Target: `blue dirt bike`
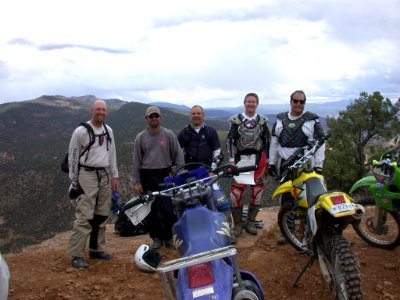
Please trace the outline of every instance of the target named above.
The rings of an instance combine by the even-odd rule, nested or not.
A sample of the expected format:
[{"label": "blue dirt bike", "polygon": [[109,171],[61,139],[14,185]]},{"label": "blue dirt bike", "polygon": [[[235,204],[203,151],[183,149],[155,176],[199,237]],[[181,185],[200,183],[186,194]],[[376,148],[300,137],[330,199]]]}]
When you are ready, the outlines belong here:
[{"label": "blue dirt bike", "polygon": [[[224,214],[217,210],[213,195],[218,188],[218,178],[236,176],[240,173],[254,170],[256,166],[240,168],[230,164],[216,168],[213,172],[214,175],[209,175],[210,170],[204,167],[198,168],[190,171],[178,172],[174,175],[166,178],[165,182],[168,187],[164,191],[150,193],[129,202],[125,205],[127,216],[136,222],[141,219],[154,199],[158,196],[171,198],[178,220],[173,227],[173,234],[174,242],[179,254],[180,258],[163,263],[155,268],[161,278],[164,291],[167,299],[209,299],[260,300],[264,299],[262,287],[255,275],[247,271],[240,270],[237,261],[237,249],[230,244],[230,225]],[[138,216],[134,213],[139,211]]]}]

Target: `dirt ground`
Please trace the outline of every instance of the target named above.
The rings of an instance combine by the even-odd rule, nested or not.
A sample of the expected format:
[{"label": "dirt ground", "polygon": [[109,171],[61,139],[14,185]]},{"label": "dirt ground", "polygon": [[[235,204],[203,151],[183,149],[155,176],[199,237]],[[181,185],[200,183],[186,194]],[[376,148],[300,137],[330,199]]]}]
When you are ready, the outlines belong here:
[{"label": "dirt ground", "polygon": [[[109,261],[102,261],[85,258],[91,267],[86,270],[75,270],[70,265],[70,258],[65,251],[70,232],[63,233],[38,245],[28,247],[21,253],[3,255],[11,272],[9,299],[116,299],[165,299],[158,274],[154,273],[145,273],[137,269],[133,261],[135,250],[141,243],[150,243],[149,236],[121,237],[113,233],[113,225],[107,225],[108,249],[115,257]],[[265,299],[333,299],[324,283],[316,261],[300,280],[298,287],[292,287],[292,283],[308,259],[305,255],[300,254],[289,245],[277,245],[278,230],[276,226],[276,208],[262,210],[257,219],[263,219],[265,226],[256,237],[243,233],[236,245],[238,249],[238,259],[240,268],[250,271],[258,277],[264,289]],[[362,288],[364,299],[400,299],[400,287],[398,283],[400,272],[400,248],[393,250],[384,250],[371,247],[357,237],[352,228],[348,228],[345,234],[348,239],[353,242],[353,250],[359,260],[362,277]],[[176,251],[163,248],[159,251],[164,255],[162,262],[176,258]]]}]

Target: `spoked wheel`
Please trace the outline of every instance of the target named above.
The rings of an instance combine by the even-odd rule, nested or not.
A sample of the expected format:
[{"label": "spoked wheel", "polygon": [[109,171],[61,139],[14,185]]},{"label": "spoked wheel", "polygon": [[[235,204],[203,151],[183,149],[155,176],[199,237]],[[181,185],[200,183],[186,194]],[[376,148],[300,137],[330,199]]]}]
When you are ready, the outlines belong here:
[{"label": "spoked wheel", "polygon": [[302,243],[304,236],[304,230],[306,219],[306,211],[302,208],[298,208],[294,207],[293,203],[288,203],[282,206],[278,214],[278,222],[280,230],[287,240],[296,250],[300,251],[304,251],[303,243]]},{"label": "spoked wheel", "polygon": [[[334,235],[330,242],[325,244],[325,248],[324,252],[319,251],[319,258],[320,268],[325,280],[328,284],[330,289],[337,300],[358,299],[362,299],[360,273],[358,267],[358,261],[353,253],[349,243],[342,235]],[[329,253],[329,257],[325,256],[322,252]],[[326,248],[330,246],[330,250]]]},{"label": "spoked wheel", "polygon": [[368,198],[364,199],[360,199],[357,203],[364,206],[365,210],[365,213],[361,220],[353,223],[353,227],[357,234],[366,242],[374,247],[386,249],[392,249],[400,245],[400,217],[399,213],[385,210],[377,206],[373,198]]}]

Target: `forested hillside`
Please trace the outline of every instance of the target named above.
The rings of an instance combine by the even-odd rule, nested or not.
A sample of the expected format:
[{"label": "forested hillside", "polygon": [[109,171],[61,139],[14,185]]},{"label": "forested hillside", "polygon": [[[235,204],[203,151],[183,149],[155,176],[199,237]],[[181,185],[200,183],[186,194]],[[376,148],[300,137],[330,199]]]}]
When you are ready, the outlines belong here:
[{"label": "forested hillside", "polygon": [[[60,164],[67,149],[72,132],[79,123],[90,119],[89,109],[94,97],[67,98],[60,96],[44,96],[32,101],[4,104],[0,106],[0,177],[1,181],[0,190],[0,247],[2,252],[17,251],[26,244],[33,244],[50,237],[56,233],[70,229],[73,218],[73,209],[66,196],[69,184],[68,175],[60,171]],[[117,100],[108,100],[109,111],[107,122],[114,130],[117,148],[117,157],[120,174],[120,188],[121,200],[126,201],[133,195],[130,183],[132,160],[133,141],[136,134],[145,127],[144,115],[148,105],[135,102],[124,102]],[[162,118],[162,125],[178,133],[189,121],[188,117],[184,112],[165,108],[161,108]],[[225,140],[228,124],[226,120],[214,120],[207,120],[208,124],[217,128],[221,137],[221,141]]]}]

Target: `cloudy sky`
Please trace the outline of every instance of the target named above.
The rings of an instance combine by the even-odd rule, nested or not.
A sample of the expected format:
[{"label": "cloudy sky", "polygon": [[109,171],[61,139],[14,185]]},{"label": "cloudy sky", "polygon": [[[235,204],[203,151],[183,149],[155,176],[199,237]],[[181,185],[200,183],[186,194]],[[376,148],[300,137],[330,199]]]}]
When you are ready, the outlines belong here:
[{"label": "cloudy sky", "polygon": [[81,96],[91,94],[103,98],[118,98],[123,100],[144,102],[161,101],[190,105],[201,104],[206,107],[231,106],[242,105],[243,96],[250,91],[258,93],[262,103],[288,103],[290,93],[296,89],[304,89],[310,102],[328,101],[357,98],[360,92],[380,91],[386,98],[399,99],[400,93],[400,0],[300,0],[296,1],[282,0],[143,0],[1,0],[0,5],[0,103],[32,99],[45,95]]}]

